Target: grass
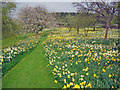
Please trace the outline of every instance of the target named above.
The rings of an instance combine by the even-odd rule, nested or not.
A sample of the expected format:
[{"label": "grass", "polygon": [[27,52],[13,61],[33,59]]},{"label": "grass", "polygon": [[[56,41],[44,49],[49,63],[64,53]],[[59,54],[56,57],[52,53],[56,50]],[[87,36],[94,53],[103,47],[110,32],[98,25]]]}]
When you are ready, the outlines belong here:
[{"label": "grass", "polygon": [[42,42],[46,39],[47,33],[49,33],[49,31],[46,31],[42,37],[41,36],[41,40],[37,47],[30,53],[26,55],[26,56],[22,58],[22,60],[9,71],[8,72],[3,78],[2,83],[2,87],[5,88],[46,88],[61,87],[59,84],[55,84],[54,81],[54,77],[51,72],[50,74],[50,69],[45,66],[49,63],[45,60],[44,53]]},{"label": "grass", "polygon": [[[22,40],[26,38],[27,38],[27,36],[23,37],[24,36],[14,36],[12,37],[6,38],[2,40],[2,49],[12,46],[14,45],[12,44],[14,44],[20,40]],[[0,40],[0,42],[1,42],[1,41]]]},{"label": "grass", "polygon": [[36,34],[34,33],[27,33],[24,35],[22,34],[10,37],[2,39],[1,41],[0,39],[0,44],[2,41],[2,45],[1,43],[2,46],[2,49],[13,46],[14,44],[20,40],[24,40],[25,39],[30,35],[31,36]]}]

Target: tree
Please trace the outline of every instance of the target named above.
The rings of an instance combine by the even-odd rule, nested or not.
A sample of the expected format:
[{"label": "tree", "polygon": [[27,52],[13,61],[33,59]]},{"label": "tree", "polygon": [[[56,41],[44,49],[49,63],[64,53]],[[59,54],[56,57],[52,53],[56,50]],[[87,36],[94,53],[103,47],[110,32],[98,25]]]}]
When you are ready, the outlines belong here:
[{"label": "tree", "polygon": [[91,13],[95,13],[97,18],[99,18],[99,21],[103,21],[101,22],[104,23],[106,27],[105,41],[106,39],[107,41],[107,38],[108,30],[111,24],[112,18],[113,20],[114,15],[117,15],[118,8],[117,4],[119,3],[115,2],[109,2],[103,1],[105,2],[79,2],[81,3],[77,2],[73,3],[73,6],[78,8],[78,11],[81,12]]},{"label": "tree", "polygon": [[3,2],[1,3],[2,9],[2,38],[11,36],[11,34],[14,35],[12,34],[16,34],[15,33],[19,27],[19,25],[14,21],[12,16],[13,14],[11,13],[15,10],[16,6],[16,3],[10,2]]},{"label": "tree", "polygon": [[47,24],[47,28],[51,28],[55,30],[56,27],[58,27],[57,22],[58,24],[58,22],[55,17],[55,15],[51,12],[47,14],[49,15],[49,22]]},{"label": "tree", "polygon": [[23,24],[24,32],[36,32],[37,35],[38,33],[38,31],[40,31],[52,22],[54,21],[54,18],[50,15],[52,14],[49,14],[47,10],[43,7],[37,6],[33,8],[31,7],[26,6],[28,7],[26,7],[21,9],[20,13],[18,14],[19,20],[21,20],[24,25]]},{"label": "tree", "polygon": [[73,26],[77,28],[77,32],[79,35],[79,28],[84,28],[84,31],[86,31],[86,29],[85,28],[90,27],[94,27],[96,21],[94,17],[94,15],[90,14],[92,15],[84,13],[80,13],[78,14],[75,16],[74,15],[74,19],[72,21]]},{"label": "tree", "polygon": [[54,12],[56,13],[52,13],[55,17],[58,22],[58,25],[64,27],[62,26],[68,27],[68,28],[70,32],[71,25],[68,25],[72,22],[71,18],[77,13],[71,12],[73,13],[68,12],[70,13],[66,12]]},{"label": "tree", "polygon": [[66,26],[69,30],[70,33],[72,26],[73,28],[73,21],[74,17],[73,19],[74,16],[72,16],[69,14],[65,16],[65,20]]}]

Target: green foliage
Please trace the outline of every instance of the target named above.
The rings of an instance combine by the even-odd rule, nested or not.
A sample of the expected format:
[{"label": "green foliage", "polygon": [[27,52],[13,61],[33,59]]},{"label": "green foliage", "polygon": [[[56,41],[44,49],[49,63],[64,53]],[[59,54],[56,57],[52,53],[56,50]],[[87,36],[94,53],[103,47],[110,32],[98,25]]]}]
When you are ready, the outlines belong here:
[{"label": "green foliage", "polygon": [[71,12],[73,13],[68,12],[70,13],[66,12],[55,12],[57,13],[52,13],[52,15],[54,15],[59,24],[59,26],[64,26],[69,28],[73,25],[71,23],[72,19],[71,21],[72,16],[74,16],[78,14],[79,13]]},{"label": "green foliage", "polygon": [[12,17],[12,13],[15,9],[16,7],[16,3],[10,2],[3,2],[1,3],[2,7],[2,38],[4,38],[12,36],[16,34],[17,33],[19,32],[16,30],[20,30],[21,26],[16,23],[16,21],[14,21]]},{"label": "green foliage", "polygon": [[119,22],[118,17],[114,16],[111,22],[111,25],[118,24],[118,20]]},{"label": "green foliage", "polygon": [[76,15],[74,19],[75,19],[73,22],[75,27],[83,28],[87,27],[85,28],[89,27],[93,27],[95,25],[96,21],[94,15],[95,14],[91,15],[85,13],[81,13],[81,14]]}]

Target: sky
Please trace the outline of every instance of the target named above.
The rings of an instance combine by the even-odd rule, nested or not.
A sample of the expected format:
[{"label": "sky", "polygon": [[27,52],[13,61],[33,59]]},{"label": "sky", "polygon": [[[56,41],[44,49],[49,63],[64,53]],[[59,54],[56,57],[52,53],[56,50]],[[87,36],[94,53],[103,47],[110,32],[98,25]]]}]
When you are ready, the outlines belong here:
[{"label": "sky", "polygon": [[[9,1],[22,2],[97,2],[95,1],[100,2],[107,1],[114,2],[112,1],[117,2],[120,0],[10,0]],[[7,0],[7,1],[8,1],[8,0]]]},{"label": "sky", "polygon": [[[78,2],[85,1],[83,2],[87,1],[91,1],[89,0],[66,0],[68,1],[64,0],[15,0],[13,1],[17,2],[17,7],[14,15],[15,17],[17,12],[18,13],[20,9],[27,6],[27,5],[31,7],[33,7],[41,5],[46,7],[49,12],[77,12],[77,11],[76,7],[73,7],[72,2]],[[109,1],[113,1],[111,0],[106,0]],[[93,1],[95,0],[90,0]],[[97,0],[100,1],[102,0]]]},{"label": "sky", "polygon": [[73,8],[72,2],[17,2],[17,5],[16,10],[14,15],[19,12],[20,9],[27,6],[27,5],[31,7],[40,6],[38,5],[46,7],[46,9],[50,12],[77,12],[77,10],[74,6]]}]

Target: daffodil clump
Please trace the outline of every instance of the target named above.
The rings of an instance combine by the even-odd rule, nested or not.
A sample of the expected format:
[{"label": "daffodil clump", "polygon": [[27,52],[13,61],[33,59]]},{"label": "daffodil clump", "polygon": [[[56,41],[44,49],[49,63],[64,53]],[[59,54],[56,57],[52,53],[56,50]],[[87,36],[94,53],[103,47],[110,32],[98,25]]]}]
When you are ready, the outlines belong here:
[{"label": "daffodil clump", "polygon": [[2,71],[3,75],[17,63],[18,61],[16,58],[17,56],[22,55],[26,52],[32,51],[31,50],[35,47],[37,47],[35,46],[39,43],[40,39],[40,36],[35,36],[31,37],[27,38],[29,39],[22,40],[16,43],[13,47],[9,47],[4,49],[0,51],[1,52],[0,61],[1,65],[0,68],[2,68]]},{"label": "daffodil clump", "polygon": [[[64,86],[61,88],[120,88],[119,83],[119,72],[120,68],[118,67],[120,59],[119,58],[120,53],[118,51],[118,46],[117,48],[118,43],[117,39],[113,38],[113,39],[108,40],[106,44],[104,43],[104,39],[100,38],[95,37],[75,36],[74,32],[72,33],[68,33],[61,31],[59,31],[59,34],[55,34],[51,35],[48,36],[46,41],[42,44],[44,44],[45,51],[45,55],[48,59],[49,63],[47,67],[52,67],[52,72],[55,77],[55,83],[62,82],[60,83]],[[90,36],[89,34],[88,32],[88,36]]]}]

